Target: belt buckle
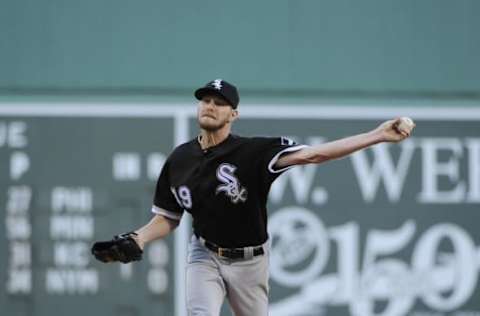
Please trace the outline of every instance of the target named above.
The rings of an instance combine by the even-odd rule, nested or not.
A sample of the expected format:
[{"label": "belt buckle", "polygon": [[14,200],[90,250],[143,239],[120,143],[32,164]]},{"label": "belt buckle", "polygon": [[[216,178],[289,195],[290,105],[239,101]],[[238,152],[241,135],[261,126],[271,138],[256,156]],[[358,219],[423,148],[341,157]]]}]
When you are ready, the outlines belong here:
[{"label": "belt buckle", "polygon": [[223,257],[224,249],[220,247],[218,247],[217,252],[218,256]]}]

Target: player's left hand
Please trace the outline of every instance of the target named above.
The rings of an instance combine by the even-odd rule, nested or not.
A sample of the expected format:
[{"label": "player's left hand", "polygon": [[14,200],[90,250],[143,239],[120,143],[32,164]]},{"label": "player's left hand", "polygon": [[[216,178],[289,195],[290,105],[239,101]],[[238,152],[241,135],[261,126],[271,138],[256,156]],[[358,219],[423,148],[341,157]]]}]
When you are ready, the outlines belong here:
[{"label": "player's left hand", "polygon": [[405,139],[410,136],[412,132],[415,125],[412,121],[405,121],[406,118],[397,118],[395,119],[386,121],[379,126],[376,130],[381,136],[382,141],[387,142],[399,142]]}]

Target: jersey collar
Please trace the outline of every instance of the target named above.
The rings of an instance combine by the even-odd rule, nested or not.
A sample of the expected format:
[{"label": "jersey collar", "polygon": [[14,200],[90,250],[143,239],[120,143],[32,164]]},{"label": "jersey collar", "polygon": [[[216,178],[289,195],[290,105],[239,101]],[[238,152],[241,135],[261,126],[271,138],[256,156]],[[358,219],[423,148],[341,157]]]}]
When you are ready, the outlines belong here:
[{"label": "jersey collar", "polygon": [[194,141],[199,150],[205,153],[208,152],[213,151],[219,148],[221,148],[230,142],[234,137],[231,133],[223,140],[223,141],[213,146],[207,147],[209,148],[203,149],[201,148],[200,139],[200,135],[198,135]]}]

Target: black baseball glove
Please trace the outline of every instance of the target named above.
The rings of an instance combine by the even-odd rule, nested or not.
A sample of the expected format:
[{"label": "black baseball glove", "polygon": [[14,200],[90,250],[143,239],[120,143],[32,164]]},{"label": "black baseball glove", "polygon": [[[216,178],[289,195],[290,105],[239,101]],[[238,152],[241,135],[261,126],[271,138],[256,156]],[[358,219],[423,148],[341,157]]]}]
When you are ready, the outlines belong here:
[{"label": "black baseball glove", "polygon": [[132,236],[136,236],[137,234],[133,232],[129,232],[121,235],[114,236],[114,239],[107,241],[95,242],[92,247],[91,251],[95,258],[100,261],[105,263],[119,261],[123,263],[128,263],[132,261],[138,261],[142,259],[143,250],[142,250]]}]

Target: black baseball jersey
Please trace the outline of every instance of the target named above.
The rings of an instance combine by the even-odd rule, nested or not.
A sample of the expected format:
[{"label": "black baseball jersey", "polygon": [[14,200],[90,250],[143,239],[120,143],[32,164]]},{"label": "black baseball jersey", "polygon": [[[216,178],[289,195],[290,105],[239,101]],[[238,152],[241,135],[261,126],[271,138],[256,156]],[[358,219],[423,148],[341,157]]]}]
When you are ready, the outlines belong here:
[{"label": "black baseball jersey", "polygon": [[184,210],[192,214],[194,233],[222,247],[240,247],[260,245],[267,240],[267,213],[266,209],[267,197],[271,185],[276,178],[289,167],[276,170],[273,166],[283,153],[296,151],[306,146],[297,144],[286,138],[271,138],[263,137],[247,138],[230,134],[222,143],[202,151],[199,141],[195,139],[179,146],[171,153],[164,165],[157,183],[152,211],[172,219],[180,219]]}]

